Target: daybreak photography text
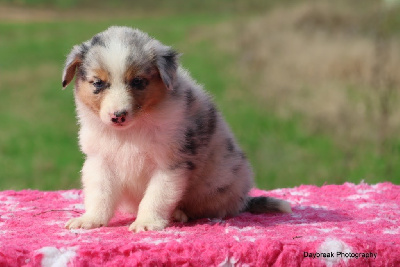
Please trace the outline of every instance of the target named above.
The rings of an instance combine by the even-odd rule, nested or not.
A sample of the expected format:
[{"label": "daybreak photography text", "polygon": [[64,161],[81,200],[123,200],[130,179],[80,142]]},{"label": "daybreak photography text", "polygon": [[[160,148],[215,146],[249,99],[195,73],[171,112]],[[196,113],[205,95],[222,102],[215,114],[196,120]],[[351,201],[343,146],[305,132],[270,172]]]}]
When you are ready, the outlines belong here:
[{"label": "daybreak photography text", "polygon": [[377,253],[369,252],[356,252],[358,253],[352,252],[341,252],[337,251],[339,252],[325,252],[327,253],[318,252],[312,253],[314,252],[303,252],[303,255],[306,259],[306,257],[313,258],[341,258],[345,259],[356,258],[354,259],[363,258],[372,258],[376,259],[377,255]]}]

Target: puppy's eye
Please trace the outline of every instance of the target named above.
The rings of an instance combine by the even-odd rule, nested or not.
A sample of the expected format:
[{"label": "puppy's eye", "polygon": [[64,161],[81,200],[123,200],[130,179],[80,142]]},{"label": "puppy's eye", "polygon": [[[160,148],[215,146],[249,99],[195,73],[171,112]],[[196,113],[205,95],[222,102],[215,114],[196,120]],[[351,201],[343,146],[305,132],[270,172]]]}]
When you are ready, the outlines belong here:
[{"label": "puppy's eye", "polygon": [[105,89],[107,85],[104,81],[100,80],[97,80],[95,81],[91,84],[95,87],[94,94],[98,94],[99,93],[104,89]]},{"label": "puppy's eye", "polygon": [[101,80],[96,80],[98,81],[93,82],[93,85],[96,89],[103,88],[105,84],[105,82]]},{"label": "puppy's eye", "polygon": [[142,90],[145,89],[145,88],[148,84],[148,80],[144,78],[139,77],[135,77],[132,81],[131,79],[130,86],[133,88],[138,90]]}]

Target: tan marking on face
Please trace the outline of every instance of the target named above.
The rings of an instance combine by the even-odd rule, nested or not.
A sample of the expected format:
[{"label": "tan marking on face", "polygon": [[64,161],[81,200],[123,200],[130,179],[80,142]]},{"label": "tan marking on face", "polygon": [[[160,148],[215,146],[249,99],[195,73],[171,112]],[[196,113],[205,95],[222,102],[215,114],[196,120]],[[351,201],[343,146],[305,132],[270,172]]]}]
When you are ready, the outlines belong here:
[{"label": "tan marking on face", "polygon": [[109,82],[109,75],[108,71],[107,71],[103,69],[95,69],[94,71],[95,75],[94,76],[101,80],[105,82]]},{"label": "tan marking on face", "polygon": [[124,77],[126,83],[128,83],[140,74],[140,68],[137,67],[133,65],[129,67],[126,71]]},{"label": "tan marking on face", "polygon": [[[103,100],[107,93],[107,89],[97,94],[94,94],[95,89],[92,83],[95,80],[93,79],[86,80],[81,77],[77,77],[76,82],[76,95],[85,105],[91,109],[94,113],[99,114],[101,107],[102,100]],[[105,82],[108,82],[109,77],[107,71],[100,69],[94,71],[96,78],[100,79]]]},{"label": "tan marking on face", "polygon": [[137,112],[149,112],[161,102],[166,98],[167,89],[162,80],[158,71],[153,69],[154,70],[149,70],[140,72],[128,71],[129,73],[126,74],[127,79],[127,83],[132,80],[136,77],[140,77],[144,78],[148,80],[148,85],[143,90],[139,90],[131,87],[131,91],[135,102],[135,107],[137,110]]}]

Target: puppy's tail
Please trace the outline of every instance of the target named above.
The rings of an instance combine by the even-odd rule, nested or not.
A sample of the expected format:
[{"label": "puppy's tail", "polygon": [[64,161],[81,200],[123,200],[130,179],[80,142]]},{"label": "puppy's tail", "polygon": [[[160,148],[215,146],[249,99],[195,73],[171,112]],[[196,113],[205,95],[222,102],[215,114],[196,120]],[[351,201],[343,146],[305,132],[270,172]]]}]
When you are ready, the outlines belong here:
[{"label": "puppy's tail", "polygon": [[247,200],[247,204],[244,210],[246,212],[257,214],[275,212],[292,213],[292,210],[290,205],[287,201],[270,197],[265,197],[259,196],[261,197],[248,197]]}]

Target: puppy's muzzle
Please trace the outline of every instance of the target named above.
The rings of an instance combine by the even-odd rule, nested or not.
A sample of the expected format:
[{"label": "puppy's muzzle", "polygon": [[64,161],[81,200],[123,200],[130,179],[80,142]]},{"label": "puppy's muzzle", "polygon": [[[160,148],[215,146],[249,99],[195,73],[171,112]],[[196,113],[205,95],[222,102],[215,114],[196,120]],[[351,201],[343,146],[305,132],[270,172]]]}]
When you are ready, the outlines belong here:
[{"label": "puppy's muzzle", "polygon": [[121,110],[123,111],[119,111],[113,112],[115,113],[111,115],[111,121],[115,124],[123,124],[126,120],[126,118],[128,114],[129,113],[125,110]]}]

